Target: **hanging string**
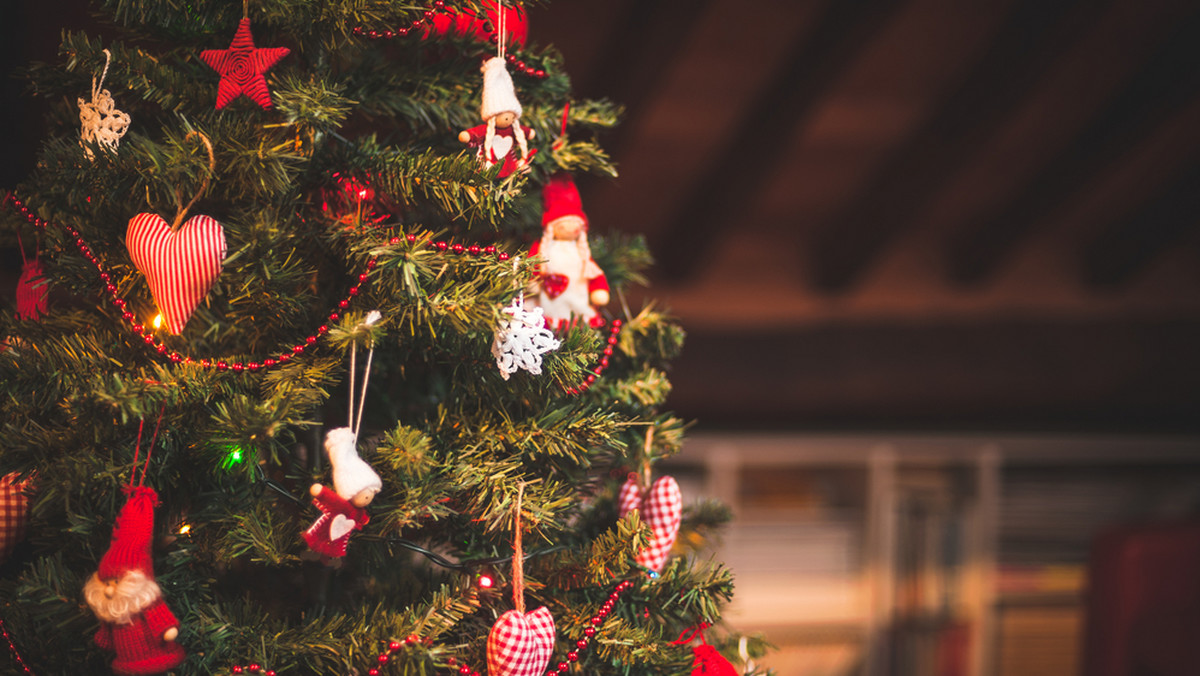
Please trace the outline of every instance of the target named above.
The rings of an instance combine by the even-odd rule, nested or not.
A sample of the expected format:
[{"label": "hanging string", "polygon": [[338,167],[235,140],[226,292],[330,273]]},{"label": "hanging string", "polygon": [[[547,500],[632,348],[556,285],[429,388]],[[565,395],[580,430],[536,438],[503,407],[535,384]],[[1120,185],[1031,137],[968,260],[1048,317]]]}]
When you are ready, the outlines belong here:
[{"label": "hanging string", "polygon": [[524,554],[523,556],[521,517],[523,494],[525,482],[521,481],[518,485],[514,517],[513,535],[514,543],[514,550],[512,567],[513,573],[513,599],[516,610],[522,614],[525,613],[523,567]]},{"label": "hanging string", "polygon": [[497,42],[498,56],[503,59],[506,54],[505,12],[505,8],[503,4],[503,0],[496,0],[498,32],[498,38]]},{"label": "hanging string", "polygon": [[707,643],[704,637],[704,631],[709,626],[708,623],[703,622],[684,629],[676,640],[671,642],[672,645],[684,645],[699,637],[702,643]]},{"label": "hanging string", "polygon": [[208,171],[197,192],[186,205],[182,204],[182,189],[176,186],[175,196],[177,212],[170,228],[172,232],[178,230],[189,210],[206,191],[209,186],[211,177],[215,172],[215,155],[212,144],[207,135],[197,131],[191,131],[185,137],[185,141],[198,136],[205,146],[209,160]]},{"label": "hanging string", "polygon": [[[29,261],[26,257],[23,245],[20,234],[20,229],[17,227],[16,234],[18,241],[18,245],[22,259],[23,266]],[[36,248],[35,250],[35,259],[36,257]]]},{"label": "hanging string", "polygon": [[646,430],[642,460],[642,470],[640,480],[640,487],[643,492],[650,490],[652,484],[651,479],[651,467],[649,458],[656,424],[651,424]]},{"label": "hanging string", "polygon": [[[357,341],[352,343],[350,365],[349,409],[347,426],[351,428],[357,440],[361,425],[361,421],[365,406],[365,398],[369,382],[374,350],[374,342],[371,338],[361,386],[361,390],[356,390],[356,363]],[[374,310],[369,312],[363,321],[356,328],[370,327],[382,318],[380,311]],[[358,405],[356,410],[355,403],[355,397],[358,392]]]},{"label": "hanging string", "polygon": [[[148,466],[156,441],[165,409],[165,402],[163,402],[156,420],[154,431],[148,448],[146,457],[142,464],[142,472],[141,477],[138,481],[138,487],[144,485],[144,481],[148,470]],[[129,487],[132,488],[134,483],[134,479],[137,474],[141,443],[144,426],[144,417],[139,423],[139,429],[137,439],[135,445],[135,453],[133,461],[133,467],[129,479]]]}]

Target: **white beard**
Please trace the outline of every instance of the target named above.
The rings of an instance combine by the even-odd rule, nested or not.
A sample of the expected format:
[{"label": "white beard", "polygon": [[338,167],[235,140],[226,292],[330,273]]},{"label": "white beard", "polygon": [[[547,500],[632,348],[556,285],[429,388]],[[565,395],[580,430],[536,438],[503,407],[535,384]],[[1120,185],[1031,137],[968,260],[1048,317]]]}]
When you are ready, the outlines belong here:
[{"label": "white beard", "polygon": [[103,622],[122,625],[131,624],[134,618],[161,597],[161,589],[154,580],[146,577],[144,573],[138,570],[130,570],[121,577],[112,598],[108,598],[105,594],[106,583],[95,573],[84,586],[85,599],[99,620]]}]

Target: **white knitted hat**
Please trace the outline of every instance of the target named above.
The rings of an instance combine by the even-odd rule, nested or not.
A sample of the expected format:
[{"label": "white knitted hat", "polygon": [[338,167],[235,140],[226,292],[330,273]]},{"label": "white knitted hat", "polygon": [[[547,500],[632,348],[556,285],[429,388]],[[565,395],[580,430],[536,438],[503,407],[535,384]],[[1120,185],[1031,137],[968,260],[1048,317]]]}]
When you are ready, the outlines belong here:
[{"label": "white knitted hat", "polygon": [[325,448],[333,469],[333,482],[336,493],[344,499],[349,500],[364,489],[373,488],[377,491],[382,488],[381,479],[373,469],[358,456],[356,449],[356,438],[352,430],[346,426],[328,431],[325,441]]},{"label": "white knitted hat", "polygon": [[482,100],[480,108],[480,116],[485,121],[498,114],[505,112],[512,112],[519,118],[522,113],[522,107],[516,96],[512,79],[506,68],[505,59],[498,57],[492,57],[482,65],[483,81]]}]

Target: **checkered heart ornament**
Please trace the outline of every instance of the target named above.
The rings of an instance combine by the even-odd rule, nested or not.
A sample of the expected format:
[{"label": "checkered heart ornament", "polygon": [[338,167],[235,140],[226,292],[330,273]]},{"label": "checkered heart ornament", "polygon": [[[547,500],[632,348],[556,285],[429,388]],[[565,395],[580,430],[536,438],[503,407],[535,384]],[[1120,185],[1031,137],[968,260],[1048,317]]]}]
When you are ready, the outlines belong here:
[{"label": "checkered heart ornament", "polygon": [[636,473],[631,473],[621,488],[618,498],[618,517],[623,518],[632,511],[638,510],[642,521],[650,527],[652,533],[649,544],[637,554],[636,561],[641,565],[656,572],[660,572],[676,539],[681,522],[682,498],[677,482],[670,476],[661,477],[653,483],[648,494],[643,495]]},{"label": "checkered heart ornament", "polygon": [[14,472],[0,477],[0,564],[6,560],[14,547],[23,539],[29,516],[29,505],[28,490],[32,482],[32,477],[19,482],[19,473]]},{"label": "checkered heart ornament", "polygon": [[[206,190],[209,182],[206,178],[197,193],[185,207],[177,191],[178,210],[172,225],[156,214],[140,213],[129,221],[125,243],[135,266],[146,278],[156,305],[162,314],[168,331],[173,335],[179,335],[197,306],[208,293],[221,271],[226,245],[223,228],[219,222],[209,216],[199,215],[184,221],[187,211]],[[203,140],[209,154],[209,175],[215,170],[215,160],[211,144],[206,136],[198,132],[189,132],[188,139],[197,136]]]},{"label": "checkered heart ornament", "polygon": [[544,606],[529,613],[525,613],[523,567],[524,556],[522,544],[521,507],[525,483],[520,481],[515,501],[513,525],[514,547],[512,574],[514,610],[507,611],[499,617],[489,633],[486,648],[488,676],[542,676],[546,671],[553,653],[556,631],[553,618],[548,608]]}]

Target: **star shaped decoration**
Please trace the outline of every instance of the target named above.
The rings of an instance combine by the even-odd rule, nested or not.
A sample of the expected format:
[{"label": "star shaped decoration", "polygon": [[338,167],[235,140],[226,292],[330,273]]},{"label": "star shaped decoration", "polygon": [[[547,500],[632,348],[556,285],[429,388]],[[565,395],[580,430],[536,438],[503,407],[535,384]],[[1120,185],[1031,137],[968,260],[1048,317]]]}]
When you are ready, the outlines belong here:
[{"label": "star shaped decoration", "polygon": [[216,109],[221,109],[240,95],[245,95],[265,109],[271,107],[271,99],[264,76],[266,71],[291,52],[287,47],[256,48],[251,34],[249,18],[242,18],[228,50],[203,50],[200,57],[221,75],[217,96]]}]

